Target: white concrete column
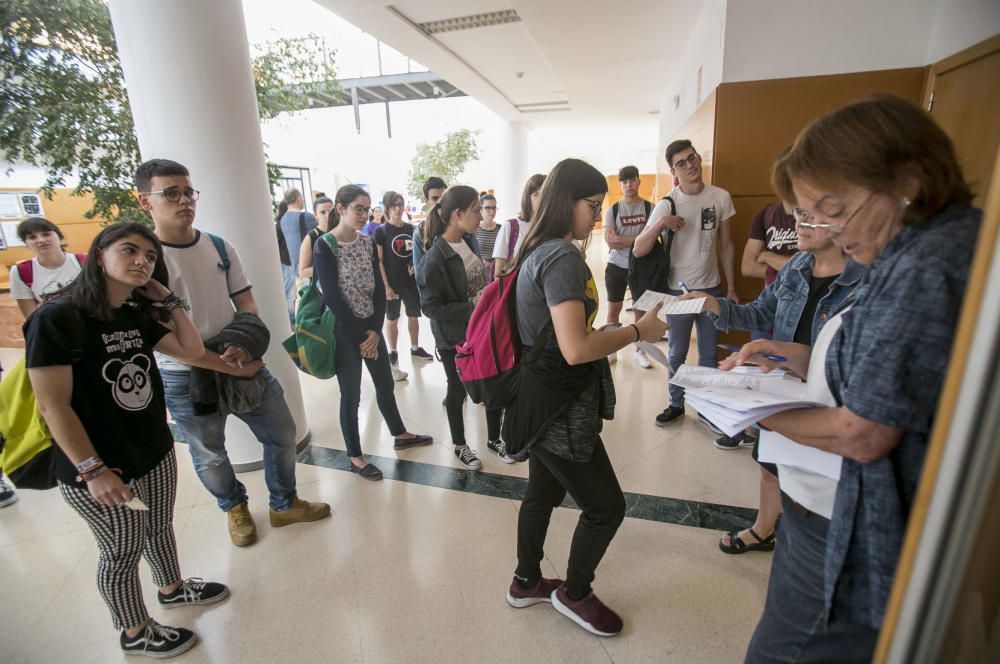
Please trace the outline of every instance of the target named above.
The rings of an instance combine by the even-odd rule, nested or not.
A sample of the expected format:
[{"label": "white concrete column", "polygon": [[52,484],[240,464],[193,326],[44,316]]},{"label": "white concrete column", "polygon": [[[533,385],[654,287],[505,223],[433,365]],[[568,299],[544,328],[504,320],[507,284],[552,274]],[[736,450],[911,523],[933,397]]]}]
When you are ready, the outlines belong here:
[{"label": "white concrete column", "polygon": [[[202,191],[197,208],[196,227],[225,237],[237,248],[253,287],[260,314],[272,333],[271,344],[264,361],[281,384],[296,423],[298,443],[307,440],[308,430],[297,371],[279,344],[290,334],[282,283],[245,22],[240,0],[110,0],[110,10],[142,158],[168,158],[188,166],[195,189]],[[237,470],[260,468],[263,449],[247,427],[235,417],[228,418],[226,447]]]},{"label": "white concrete column", "polygon": [[500,164],[501,170],[496,193],[498,201],[498,221],[509,219],[517,216],[520,206],[520,197],[525,183],[529,175],[527,171],[527,124],[522,121],[512,121],[505,124],[502,141],[503,151]]}]

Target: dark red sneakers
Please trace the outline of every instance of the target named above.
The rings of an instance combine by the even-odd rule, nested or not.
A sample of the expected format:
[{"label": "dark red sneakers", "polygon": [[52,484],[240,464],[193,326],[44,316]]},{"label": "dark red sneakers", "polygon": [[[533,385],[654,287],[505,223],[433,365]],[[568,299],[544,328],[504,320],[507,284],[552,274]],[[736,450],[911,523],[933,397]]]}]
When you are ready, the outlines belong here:
[{"label": "dark red sneakers", "polygon": [[563,585],[562,579],[547,579],[543,577],[535,587],[531,589],[524,589],[517,581],[515,577],[512,581],[506,597],[508,604],[515,608],[525,608],[543,602],[551,602],[551,595],[555,590]]},{"label": "dark red sneakers", "polygon": [[621,632],[623,625],[622,619],[613,611],[601,602],[592,591],[582,599],[578,601],[571,600],[566,593],[564,584],[560,586],[552,595],[551,600],[554,609],[573,621],[587,631],[599,636],[614,636]]}]

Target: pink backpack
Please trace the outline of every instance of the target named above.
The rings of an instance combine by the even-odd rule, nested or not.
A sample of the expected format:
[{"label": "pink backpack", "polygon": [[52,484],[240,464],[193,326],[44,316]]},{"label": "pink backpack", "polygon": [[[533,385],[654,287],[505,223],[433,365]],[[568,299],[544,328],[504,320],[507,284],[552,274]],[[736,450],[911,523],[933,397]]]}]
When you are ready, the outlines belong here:
[{"label": "pink backpack", "polygon": [[[16,263],[19,277],[26,287],[31,289],[33,284],[33,266],[32,259],[27,259]],[[79,253],[74,253],[80,267],[82,268],[87,254]]]},{"label": "pink backpack", "polygon": [[[518,268],[511,273],[501,276],[486,286],[470,318],[467,328],[466,341],[456,347],[456,366],[458,375],[473,402],[483,404],[489,409],[504,408],[511,404],[518,388],[522,345],[517,326],[515,293]],[[537,348],[544,348],[544,340],[540,339]]]}]

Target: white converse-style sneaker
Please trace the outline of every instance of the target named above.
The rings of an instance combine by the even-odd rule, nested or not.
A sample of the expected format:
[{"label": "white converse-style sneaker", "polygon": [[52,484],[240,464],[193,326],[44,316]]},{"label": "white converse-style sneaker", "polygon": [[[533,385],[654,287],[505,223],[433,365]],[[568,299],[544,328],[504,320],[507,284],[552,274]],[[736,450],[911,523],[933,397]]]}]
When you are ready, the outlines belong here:
[{"label": "white converse-style sneaker", "polygon": [[638,349],[634,351],[633,360],[640,368],[646,369],[650,369],[652,366],[651,362],[645,352]]}]

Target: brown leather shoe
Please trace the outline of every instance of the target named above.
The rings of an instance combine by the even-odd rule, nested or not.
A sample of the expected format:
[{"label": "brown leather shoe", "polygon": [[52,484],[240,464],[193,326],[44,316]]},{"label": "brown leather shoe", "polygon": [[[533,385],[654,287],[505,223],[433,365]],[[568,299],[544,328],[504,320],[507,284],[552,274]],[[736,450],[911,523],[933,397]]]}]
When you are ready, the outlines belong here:
[{"label": "brown leather shoe", "polygon": [[248,508],[248,504],[246,501],[232,508],[227,512],[228,518],[228,530],[232,543],[237,546],[246,546],[255,542],[257,537],[255,524],[252,516]]},{"label": "brown leather shoe", "polygon": [[280,527],[294,523],[320,520],[330,515],[331,509],[327,503],[309,502],[296,497],[288,509],[280,512],[273,509],[268,509],[271,527]]}]

